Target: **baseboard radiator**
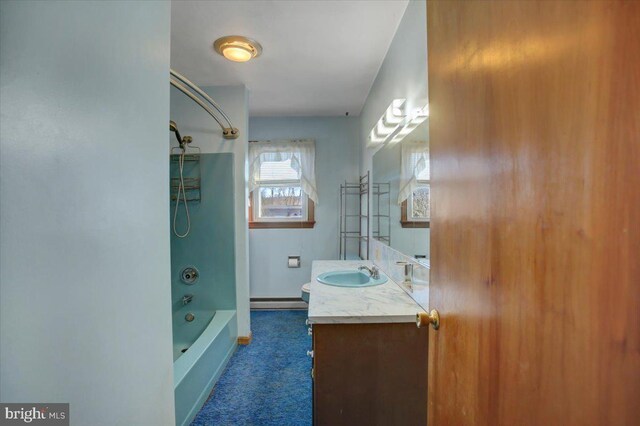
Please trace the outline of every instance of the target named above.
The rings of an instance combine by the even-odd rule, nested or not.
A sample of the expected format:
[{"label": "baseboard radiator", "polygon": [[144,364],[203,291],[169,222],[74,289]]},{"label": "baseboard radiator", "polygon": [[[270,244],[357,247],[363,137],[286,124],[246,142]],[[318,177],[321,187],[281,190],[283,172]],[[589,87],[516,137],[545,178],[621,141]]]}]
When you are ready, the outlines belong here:
[{"label": "baseboard radiator", "polygon": [[250,308],[253,310],[276,310],[280,309],[287,310],[307,310],[309,305],[300,298],[250,298]]}]

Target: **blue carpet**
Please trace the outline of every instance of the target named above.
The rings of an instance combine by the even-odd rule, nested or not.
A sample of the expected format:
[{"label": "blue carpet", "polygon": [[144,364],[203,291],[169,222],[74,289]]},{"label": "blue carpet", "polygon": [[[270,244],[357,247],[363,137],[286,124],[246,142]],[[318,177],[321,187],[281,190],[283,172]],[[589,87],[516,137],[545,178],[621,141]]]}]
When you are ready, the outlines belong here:
[{"label": "blue carpet", "polygon": [[230,360],[227,368],[214,388],[208,400],[192,422],[192,426],[237,426],[244,425],[305,426],[312,425],[311,360],[305,353],[311,348],[311,338],[307,333],[306,319],[308,311],[252,311],[251,316],[251,324],[253,340],[249,346],[240,346]]}]

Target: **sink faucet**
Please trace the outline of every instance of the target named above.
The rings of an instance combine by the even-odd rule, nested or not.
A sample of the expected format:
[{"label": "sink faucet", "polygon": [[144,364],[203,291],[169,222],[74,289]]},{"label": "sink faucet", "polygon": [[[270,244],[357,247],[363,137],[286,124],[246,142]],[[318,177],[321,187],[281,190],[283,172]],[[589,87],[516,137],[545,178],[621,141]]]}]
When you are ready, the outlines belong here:
[{"label": "sink faucet", "polygon": [[358,270],[367,270],[372,278],[375,279],[379,279],[380,277],[379,269],[375,266],[375,265],[371,268],[363,265],[359,267]]},{"label": "sink faucet", "polygon": [[186,305],[192,301],[193,297],[193,295],[191,294],[187,294],[182,297],[182,301],[183,305]]}]

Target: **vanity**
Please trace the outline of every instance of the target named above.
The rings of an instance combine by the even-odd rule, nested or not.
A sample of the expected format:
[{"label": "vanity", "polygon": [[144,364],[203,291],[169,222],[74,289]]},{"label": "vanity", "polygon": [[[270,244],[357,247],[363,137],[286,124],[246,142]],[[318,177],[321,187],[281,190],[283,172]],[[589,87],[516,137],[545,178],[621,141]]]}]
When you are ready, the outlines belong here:
[{"label": "vanity", "polygon": [[[380,279],[372,285],[365,281],[370,271],[362,270],[363,278],[357,276],[358,266],[374,267],[370,261],[314,261],[312,266],[311,293],[309,308],[309,323],[313,344],[312,352],[313,362],[311,373],[313,380],[313,411],[314,425],[424,425],[427,421],[427,376],[428,328],[416,328],[416,313],[424,311],[400,286],[380,272]],[[324,280],[333,284],[324,284],[317,280],[333,270],[343,274],[331,274]]]}]

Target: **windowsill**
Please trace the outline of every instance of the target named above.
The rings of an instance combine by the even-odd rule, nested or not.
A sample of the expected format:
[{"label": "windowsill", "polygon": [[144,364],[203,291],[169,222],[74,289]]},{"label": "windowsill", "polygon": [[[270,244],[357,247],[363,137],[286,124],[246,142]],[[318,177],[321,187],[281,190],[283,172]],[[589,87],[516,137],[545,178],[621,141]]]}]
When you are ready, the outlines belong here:
[{"label": "windowsill", "polygon": [[428,221],[400,221],[402,229],[403,228],[430,228],[430,222]]},{"label": "windowsill", "polygon": [[286,221],[284,222],[249,222],[249,229],[307,229],[314,228],[316,221]]}]

